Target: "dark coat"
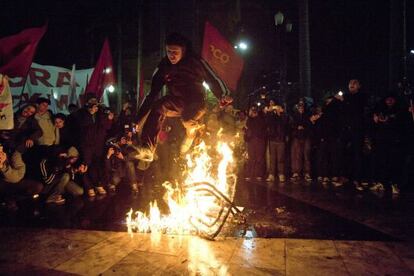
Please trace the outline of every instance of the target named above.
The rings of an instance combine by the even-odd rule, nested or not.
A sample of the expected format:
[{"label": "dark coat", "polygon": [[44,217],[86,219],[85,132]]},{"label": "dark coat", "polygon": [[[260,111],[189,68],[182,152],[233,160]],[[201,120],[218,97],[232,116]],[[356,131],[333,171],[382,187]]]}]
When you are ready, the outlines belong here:
[{"label": "dark coat", "polygon": [[266,123],[264,117],[260,112],[259,115],[255,117],[251,117],[249,116],[246,123],[245,140],[245,141],[249,141],[253,138],[257,138],[265,140],[267,138]]},{"label": "dark coat", "polygon": [[[291,117],[290,124],[290,135],[292,138],[301,139],[307,139],[311,137],[311,130],[312,126],[310,120],[310,116],[306,111],[302,114],[298,113],[300,112],[295,111],[292,115]],[[300,130],[297,128],[300,126],[304,127]]]},{"label": "dark coat", "polygon": [[140,122],[150,110],[153,104],[158,98],[162,87],[166,85],[170,95],[180,98],[187,104],[196,104],[203,105],[205,100],[205,89],[202,84],[206,80],[215,96],[219,99],[224,95],[228,94],[227,86],[215,75],[213,71],[205,61],[191,54],[187,54],[176,64],[172,64],[167,57],[163,58],[156,69],[152,79],[151,90],[138,112],[137,117],[137,121]]},{"label": "dark coat", "polygon": [[283,142],[284,142],[286,137],[288,133],[288,122],[289,120],[287,115],[283,113],[280,115],[278,115],[274,112],[270,112],[265,114],[265,117],[267,129],[267,134],[270,141]]},{"label": "dark coat", "polygon": [[104,145],[107,137],[107,132],[111,127],[112,121],[108,119],[106,114],[100,110],[92,116],[86,108],[81,108],[83,109],[78,110],[72,123],[78,125],[78,130],[72,130],[79,134],[79,139],[78,143],[81,150],[87,148],[95,149],[99,149],[103,150]]}]

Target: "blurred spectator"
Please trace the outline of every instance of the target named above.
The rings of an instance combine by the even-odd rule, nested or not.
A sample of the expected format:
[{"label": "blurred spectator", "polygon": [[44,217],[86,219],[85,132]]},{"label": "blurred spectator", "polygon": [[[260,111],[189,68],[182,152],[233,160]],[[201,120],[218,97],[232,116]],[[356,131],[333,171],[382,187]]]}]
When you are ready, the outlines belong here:
[{"label": "blurred spectator", "polygon": [[292,174],[291,181],[298,181],[302,172],[306,182],[312,181],[311,174],[310,176],[311,170],[310,156],[311,146],[311,125],[309,113],[305,112],[305,106],[303,102],[299,101],[299,103],[295,105],[294,112],[291,117],[290,128],[291,133],[290,136],[292,140],[291,143],[291,164]]},{"label": "blurred spectator", "polygon": [[13,205],[13,207],[17,207],[15,204],[15,200],[16,196],[21,195],[28,196],[32,197],[38,195],[42,189],[42,186],[40,182],[33,181],[28,179],[24,179],[26,168],[25,164],[22,159],[21,153],[17,151],[12,152],[11,154],[7,154],[4,150],[2,145],[0,145],[0,196],[2,200],[6,200],[8,203]]},{"label": "blurred spectator", "polygon": [[20,111],[15,114],[14,128],[11,135],[10,140],[11,147],[24,154],[25,150],[34,146],[36,141],[42,136],[42,131],[37,121],[34,117],[34,115],[36,112],[36,105],[30,104],[21,109]]},{"label": "blurred spectator", "polygon": [[317,110],[314,115],[310,118],[312,123],[314,124],[313,131],[313,139],[315,151],[315,170],[318,182],[320,182],[325,185],[331,181],[334,186],[339,186],[340,162],[341,155],[340,138],[340,130],[339,117],[341,113],[341,102],[334,97],[330,97],[325,100],[324,105],[321,110]]},{"label": "blurred spectator", "polygon": [[348,86],[349,93],[345,93],[343,97],[338,95],[338,99],[342,101],[343,108],[342,119],[342,124],[341,143],[343,147],[343,155],[344,157],[342,166],[343,170],[343,175],[348,179],[352,181],[357,189],[360,189],[360,182],[362,179],[362,155],[366,124],[365,110],[367,106],[367,95],[359,91],[361,87],[359,80],[355,79],[350,79]]},{"label": "blurred spectator", "polygon": [[106,191],[103,186],[102,181],[103,179],[102,164],[104,153],[104,147],[108,131],[111,127],[114,114],[105,107],[103,106],[99,106],[96,97],[92,94],[87,94],[87,102],[84,108],[79,109],[74,115],[72,119],[72,124],[79,127],[76,131],[80,134],[78,144],[83,160],[88,167],[88,172],[84,178],[84,184],[88,194],[91,197],[96,196],[95,189],[98,194],[105,195]]},{"label": "blurred spectator", "polygon": [[52,118],[52,113],[48,109],[50,103],[50,99],[40,97],[37,101],[38,107],[36,115],[35,113],[35,117],[42,131],[42,136],[38,138],[37,143],[39,145],[50,146],[59,144],[59,133],[54,125]]},{"label": "blurred spectator", "polygon": [[54,124],[56,129],[59,134],[60,139],[59,145],[66,149],[67,149],[72,146],[75,146],[75,142],[73,138],[72,134],[69,129],[66,125],[66,117],[65,115],[61,113],[57,113],[54,117]]},{"label": "blurred spectator", "polygon": [[66,152],[61,152],[57,151],[51,158],[43,159],[40,163],[40,173],[41,179],[44,185],[44,188],[42,192],[46,197],[46,203],[50,203],[59,205],[64,204],[66,200],[63,196],[65,190],[75,196],[83,195],[83,189],[73,181],[73,175],[74,171],[72,166],[77,161],[79,154],[77,150],[72,147]]},{"label": "blurred spectator", "polygon": [[79,109],[77,105],[75,104],[69,104],[68,108],[69,114],[71,114],[75,112]]},{"label": "blurred spectator", "polygon": [[374,184],[370,189],[374,191],[384,191],[385,185],[390,188],[393,194],[399,194],[399,189],[398,185],[401,183],[403,148],[402,149],[403,119],[402,111],[395,95],[389,94],[391,95],[386,96],[375,109],[372,118],[375,126],[374,131]]},{"label": "blurred spectator", "polygon": [[245,176],[246,180],[250,180],[253,177],[260,181],[263,177],[265,172],[265,162],[266,140],[266,125],[264,117],[262,113],[263,112],[259,112],[257,106],[252,106],[249,111],[249,115],[246,124],[246,128],[244,136],[245,140],[247,144],[248,154],[248,160],[246,168],[246,172]]},{"label": "blurred spectator", "polygon": [[[123,180],[127,181],[126,176],[127,176],[126,167],[124,156],[119,145],[115,142],[110,142],[107,151],[105,159],[105,174],[107,186],[110,192],[115,192],[119,183]],[[130,185],[133,183],[129,183]]]},{"label": "blurred spectator", "polygon": [[269,157],[268,155],[269,161],[268,176],[266,180],[270,182],[274,181],[276,174],[278,177],[279,181],[283,183],[286,179],[285,176],[286,172],[285,163],[285,151],[286,149],[285,144],[287,137],[288,117],[285,112],[285,111],[281,105],[277,105],[274,100],[270,100],[269,105],[264,108],[267,130],[268,141]]}]

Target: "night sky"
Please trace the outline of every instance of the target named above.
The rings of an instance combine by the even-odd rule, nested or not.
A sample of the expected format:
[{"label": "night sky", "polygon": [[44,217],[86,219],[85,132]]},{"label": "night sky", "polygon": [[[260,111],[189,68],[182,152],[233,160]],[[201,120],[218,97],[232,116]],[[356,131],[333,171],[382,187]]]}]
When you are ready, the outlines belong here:
[{"label": "night sky", "polygon": [[[360,78],[366,91],[375,95],[386,93],[388,86],[389,10],[389,1],[313,0],[309,1],[312,75],[312,89],[316,94],[323,90],[336,90],[345,87],[349,78]],[[0,32],[0,37],[16,33],[25,28],[39,26],[48,21],[49,29],[40,44],[34,61],[42,64],[69,67],[75,62],[78,68],[93,67],[105,36],[109,36],[115,63],[117,59],[120,32],[122,38],[123,60],[136,59],[138,35],[138,1],[65,1],[61,0],[49,1],[7,1],[2,1]],[[269,72],[275,70],[276,48],[277,42],[273,16],[280,9],[293,24],[293,31],[282,38],[288,54],[288,79],[293,82],[298,81],[298,7],[296,1],[241,1],[241,22],[236,25],[230,23],[235,9],[235,0],[207,1],[144,1],[143,10],[144,18],[144,56],[159,50],[160,13],[164,21],[166,32],[178,31],[193,39],[195,49],[199,49],[202,39],[203,22],[207,19],[232,41],[241,36],[248,38],[251,44],[251,49],[245,56],[246,65],[243,77],[246,90],[251,90],[260,85],[257,80],[261,72]],[[407,1],[407,50],[414,48],[413,33],[414,22],[410,15],[414,14],[414,1]],[[413,55],[409,59],[409,69],[412,73],[413,61]],[[124,82],[131,82],[130,87],[135,87],[134,80],[129,80],[127,76]],[[193,25],[199,32],[193,32]]]}]

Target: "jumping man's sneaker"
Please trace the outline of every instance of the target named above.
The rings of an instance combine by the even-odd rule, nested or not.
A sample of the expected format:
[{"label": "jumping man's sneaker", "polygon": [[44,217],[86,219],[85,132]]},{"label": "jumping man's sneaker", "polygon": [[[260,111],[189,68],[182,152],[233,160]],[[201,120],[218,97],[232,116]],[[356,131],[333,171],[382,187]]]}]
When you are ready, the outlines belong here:
[{"label": "jumping man's sneaker", "polygon": [[312,180],[311,176],[309,175],[311,174],[305,174],[304,178],[306,182],[311,182]]},{"label": "jumping man's sneaker", "polygon": [[279,182],[284,183],[286,180],[286,178],[284,174],[280,174],[279,177]]},{"label": "jumping man's sneaker", "polygon": [[271,174],[270,173],[266,180],[268,182],[273,182],[275,178],[273,178],[275,177]]}]

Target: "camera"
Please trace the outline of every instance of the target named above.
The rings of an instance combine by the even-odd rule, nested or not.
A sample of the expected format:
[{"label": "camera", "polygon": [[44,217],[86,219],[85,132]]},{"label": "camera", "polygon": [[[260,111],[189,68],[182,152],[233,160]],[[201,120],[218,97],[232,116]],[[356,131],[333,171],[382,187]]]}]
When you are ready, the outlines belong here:
[{"label": "camera", "polygon": [[110,149],[108,148],[113,148],[115,152],[115,154],[119,154],[117,153],[121,152],[121,148],[117,143],[117,142],[116,138],[113,138],[109,139],[106,143],[107,148]]}]

